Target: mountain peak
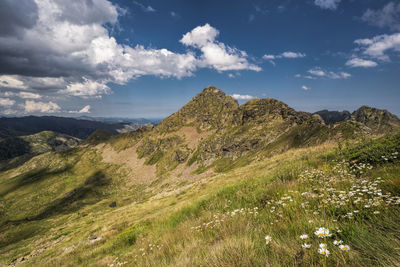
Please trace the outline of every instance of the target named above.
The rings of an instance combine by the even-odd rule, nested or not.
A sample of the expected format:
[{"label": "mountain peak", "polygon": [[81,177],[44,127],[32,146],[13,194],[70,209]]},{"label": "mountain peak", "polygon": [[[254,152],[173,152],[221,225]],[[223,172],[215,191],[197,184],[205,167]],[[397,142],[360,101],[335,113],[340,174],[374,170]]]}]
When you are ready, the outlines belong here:
[{"label": "mountain peak", "polygon": [[186,125],[194,126],[200,130],[205,130],[216,129],[228,122],[233,120],[236,113],[239,109],[239,105],[237,101],[214,86],[208,86],[193,98],[178,111],[170,116],[160,123],[157,127],[158,130],[164,132],[168,132],[176,130]]},{"label": "mountain peak", "polygon": [[221,90],[212,85],[211,85],[207,87],[203,89],[203,91],[199,94],[204,93],[224,93]]},{"label": "mountain peak", "polygon": [[395,115],[386,110],[380,109],[375,108],[364,105],[352,113],[351,118],[356,121],[364,124],[376,132],[382,132],[400,129],[400,119]]}]

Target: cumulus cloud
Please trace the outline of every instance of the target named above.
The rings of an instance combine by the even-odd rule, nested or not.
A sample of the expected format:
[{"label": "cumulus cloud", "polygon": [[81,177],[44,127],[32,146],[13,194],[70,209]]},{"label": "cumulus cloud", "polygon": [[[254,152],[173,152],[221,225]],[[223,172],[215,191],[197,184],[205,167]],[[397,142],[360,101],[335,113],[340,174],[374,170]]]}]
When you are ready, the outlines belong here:
[{"label": "cumulus cloud", "polygon": [[108,86],[103,83],[98,82],[85,79],[83,82],[79,83],[73,83],[69,84],[65,90],[63,90],[64,93],[69,95],[78,96],[86,98],[89,97],[100,96],[103,94],[110,94],[111,90]]},{"label": "cumulus cloud", "polygon": [[384,34],[376,36],[370,39],[359,39],[355,41],[364,54],[373,58],[384,61],[390,61],[390,57],[386,54],[390,51],[400,52],[400,33],[395,33],[391,35]]},{"label": "cumulus cloud", "polygon": [[351,74],[344,72],[336,72],[323,70],[323,69],[319,67],[315,67],[315,68],[308,70],[307,72],[312,75],[311,78],[318,78],[337,79],[346,79],[352,76],[351,75]]},{"label": "cumulus cloud", "polygon": [[[216,40],[219,31],[208,24],[197,27],[183,36],[180,42],[194,50],[184,53],[177,53],[164,49],[147,48],[140,45],[134,47],[118,43],[116,39],[111,36],[108,29],[115,26],[121,13],[121,9],[107,0],[90,0],[86,1],[76,0],[67,1],[61,0],[21,0],[16,4],[10,0],[5,0],[0,3],[1,10],[0,15],[6,11],[11,15],[0,17],[0,25],[6,25],[10,30],[0,28],[0,74],[0,88],[26,90],[38,90],[42,93],[50,91],[80,97],[98,97],[103,94],[111,93],[108,83],[124,84],[131,80],[145,75],[180,78],[191,76],[199,68],[212,68],[220,72],[230,70],[246,70],[261,71],[260,67],[249,62],[246,52],[230,46]],[[143,6],[143,10],[153,12],[155,8]]]},{"label": "cumulus cloud", "polygon": [[15,103],[15,101],[8,98],[0,98],[0,106],[2,107],[6,107],[13,106]]},{"label": "cumulus cloud", "polygon": [[61,111],[61,109],[58,104],[55,103],[50,101],[50,102],[47,103],[43,102],[36,102],[32,100],[26,100],[25,103],[24,108],[26,112],[31,113],[37,112],[44,113],[53,113]]},{"label": "cumulus cloud", "polygon": [[300,88],[305,91],[311,90],[311,88],[304,85]]},{"label": "cumulus cloud", "polygon": [[293,59],[298,58],[302,58],[306,57],[306,54],[304,53],[294,52],[288,51],[277,55],[267,54],[265,54],[262,58],[269,61],[271,64],[275,65],[275,61],[273,60],[284,58]]},{"label": "cumulus cloud", "polygon": [[78,111],[70,111],[67,113],[90,113],[91,106],[89,105],[84,106],[82,109],[81,109]]},{"label": "cumulus cloud", "polygon": [[198,63],[199,67],[207,67],[216,69],[218,71],[241,70],[247,70],[260,71],[261,68],[248,62],[246,52],[226,45],[223,43],[215,40],[219,33],[217,29],[207,24],[196,27],[191,32],[185,33],[180,41],[184,45],[200,49],[202,53]]},{"label": "cumulus cloud", "polygon": [[21,98],[26,99],[40,99],[41,97],[41,95],[29,92],[21,92],[17,95]]},{"label": "cumulus cloud", "polygon": [[249,95],[233,94],[231,95],[234,99],[239,100],[248,100],[253,99],[256,97]]},{"label": "cumulus cloud", "polygon": [[9,89],[26,90],[30,89],[37,90],[41,90],[50,91],[48,90],[56,91],[59,89],[64,88],[67,84],[66,80],[62,77],[57,78],[51,77],[34,77],[19,75],[0,75],[0,89]]},{"label": "cumulus cloud", "polygon": [[365,67],[363,68],[376,67],[378,65],[375,61],[362,59],[360,58],[352,58],[346,62],[346,65],[350,67]]},{"label": "cumulus cloud", "polygon": [[383,8],[379,10],[375,10],[367,9],[363,15],[362,14],[361,20],[365,21],[371,25],[377,26],[381,28],[388,27],[392,30],[396,31],[400,30],[400,3],[388,2]]},{"label": "cumulus cloud", "polygon": [[325,9],[336,10],[338,6],[341,1],[342,0],[315,0],[314,3],[316,5],[323,9]]},{"label": "cumulus cloud", "polygon": [[90,113],[90,110],[91,106],[90,105],[86,105],[86,106],[82,108],[82,109],[77,112],[79,113]]},{"label": "cumulus cloud", "polygon": [[10,75],[1,75],[0,78],[0,88],[19,89],[27,89],[27,88],[23,81],[19,80],[17,77]]}]

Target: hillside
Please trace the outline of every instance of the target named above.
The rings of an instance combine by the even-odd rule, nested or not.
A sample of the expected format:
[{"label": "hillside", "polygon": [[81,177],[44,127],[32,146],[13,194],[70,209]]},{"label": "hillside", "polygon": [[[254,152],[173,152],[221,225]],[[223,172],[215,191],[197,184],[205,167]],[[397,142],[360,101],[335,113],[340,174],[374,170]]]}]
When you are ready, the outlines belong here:
[{"label": "hillside", "polygon": [[[385,111],[361,108],[351,119],[327,125],[319,116],[294,110],[281,101],[273,99],[254,99],[240,106],[235,100],[218,89],[211,86],[206,88],[179,110],[155,126],[145,126],[136,131],[116,135],[106,131],[96,131],[84,142],[72,149],[41,154],[0,173],[0,265],[45,266],[114,266],[125,263],[129,266],[268,266],[318,265],[395,266],[399,264],[400,253],[397,249],[400,245],[399,178],[400,124],[397,117]],[[333,236],[319,239],[314,233],[317,227],[327,227]],[[331,254],[328,258],[318,254],[319,240],[328,244]],[[350,252],[343,251],[332,243],[336,239],[351,247]],[[308,234],[307,240],[300,240],[299,235]],[[303,243],[311,244],[311,249],[302,248]],[[266,244],[265,235],[271,236],[272,240]]]},{"label": "hillside", "polygon": [[106,130],[115,134],[130,130],[134,130],[140,126],[137,124],[130,125],[130,123],[107,123],[99,121],[88,120],[50,116],[44,116],[40,117],[34,116],[26,116],[28,117],[6,118],[0,118],[0,138],[14,137],[35,134],[44,131],[51,131],[69,135],[81,139],[85,139],[97,129]]},{"label": "hillside", "polygon": [[63,134],[61,134],[49,131],[44,131],[39,133],[31,135],[15,137],[11,137],[0,140],[0,161],[7,160],[20,156],[27,155],[32,156],[51,151],[60,151],[75,147],[82,141],[80,139]]}]

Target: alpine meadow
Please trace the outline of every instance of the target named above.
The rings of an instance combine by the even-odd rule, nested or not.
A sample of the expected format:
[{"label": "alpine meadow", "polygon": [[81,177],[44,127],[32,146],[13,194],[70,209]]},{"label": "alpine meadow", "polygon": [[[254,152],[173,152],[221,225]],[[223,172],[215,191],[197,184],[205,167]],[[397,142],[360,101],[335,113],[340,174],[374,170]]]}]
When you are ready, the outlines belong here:
[{"label": "alpine meadow", "polygon": [[0,0],[0,266],[149,266],[200,266],[227,267],[263,266],[400,266],[400,39],[400,3],[388,0],[233,1],[85,0]]}]

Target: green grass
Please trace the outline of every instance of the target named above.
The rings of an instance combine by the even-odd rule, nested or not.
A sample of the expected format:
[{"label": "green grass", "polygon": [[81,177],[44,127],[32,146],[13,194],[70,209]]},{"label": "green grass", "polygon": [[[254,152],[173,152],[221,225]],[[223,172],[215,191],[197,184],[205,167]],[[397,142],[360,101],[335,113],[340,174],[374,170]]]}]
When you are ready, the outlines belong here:
[{"label": "green grass", "polygon": [[[34,207],[43,200],[50,207],[55,195],[65,195],[72,187],[80,198],[78,208],[63,209],[40,220],[23,222],[13,227],[3,226],[0,236],[0,264],[7,264],[40,248],[48,246],[43,252],[25,262],[29,266],[104,266],[119,262],[127,262],[127,266],[394,266],[400,265],[400,206],[377,200],[380,205],[366,208],[366,202],[354,203],[355,198],[339,206],[337,198],[342,190],[347,193],[368,183],[375,185],[385,195],[398,196],[400,192],[400,165],[397,159],[379,160],[383,157],[400,150],[398,134],[375,140],[365,141],[339,149],[331,145],[290,150],[286,153],[252,162],[246,157],[237,160],[223,159],[216,161],[213,166],[218,173],[201,181],[180,181],[182,191],[178,188],[137,185],[125,188],[123,174],[118,175],[117,168],[101,162],[96,152],[78,152],[69,155],[61,154],[45,166],[54,166],[39,175],[28,171],[13,178],[10,171],[3,173],[0,179],[0,192],[11,191],[1,198],[2,218],[21,218],[30,212],[9,211],[3,203],[17,202],[22,210]],[[61,187],[48,196],[42,191],[38,192],[39,200],[17,201],[19,197],[29,195],[40,186],[47,190],[52,187],[51,183]],[[317,238],[314,234],[316,227],[327,227],[334,235],[324,240]],[[109,182],[104,184],[89,179],[96,169],[102,171]],[[341,240],[352,249],[348,252],[343,252],[331,242],[336,239]],[[318,246],[322,241],[328,244],[329,258],[318,254]],[[301,234],[309,234],[311,249],[302,249]],[[87,238],[91,233],[101,237],[98,241],[90,243]],[[68,170],[52,174],[56,166],[68,166]],[[108,202],[117,199],[117,208],[108,208]],[[267,234],[272,237],[272,242],[266,246],[264,238]],[[364,172],[354,172],[353,166],[359,166]],[[372,169],[363,167],[362,163],[371,163]],[[40,159],[35,159],[37,165],[43,164]],[[165,194],[175,189],[172,194]]]}]

